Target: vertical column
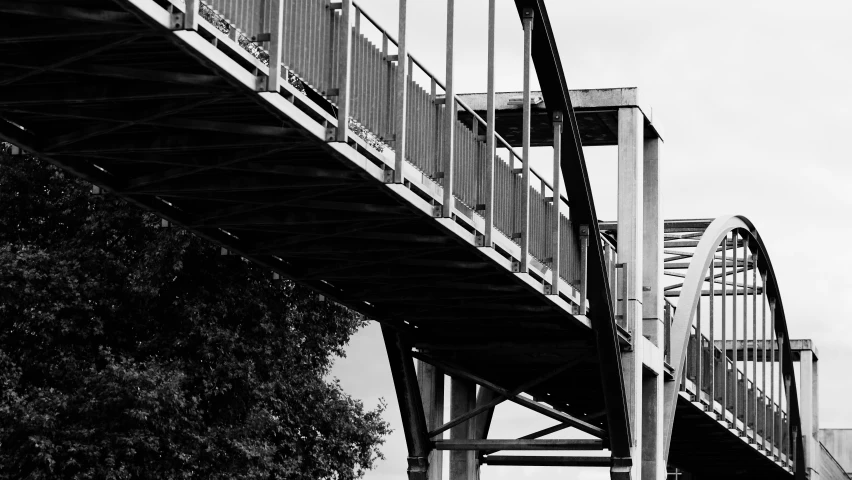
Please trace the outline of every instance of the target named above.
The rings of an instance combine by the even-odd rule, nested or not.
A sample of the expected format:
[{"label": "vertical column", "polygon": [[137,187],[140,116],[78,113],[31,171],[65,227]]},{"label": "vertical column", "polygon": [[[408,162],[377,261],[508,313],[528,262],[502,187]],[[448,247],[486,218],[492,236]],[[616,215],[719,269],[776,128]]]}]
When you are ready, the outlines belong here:
[{"label": "vertical column", "polygon": [[407,13],[407,0],[399,0],[399,25],[398,54],[397,87],[394,101],[396,118],[395,127],[395,159],[393,179],[393,183],[403,183],[403,167],[406,154],[407,142],[406,136],[407,128],[407,106],[409,66],[406,43]]},{"label": "vertical column", "polygon": [[777,427],[776,408],[779,397],[776,393],[775,385],[776,381],[777,341],[776,333],[775,299],[769,298],[770,314],[770,364],[770,416],[772,424],[769,430],[770,444],[770,454],[775,457],[775,452],[778,445],[777,438]]},{"label": "vertical column", "polygon": [[523,102],[522,125],[522,157],[523,165],[521,189],[521,239],[520,243],[521,251],[521,257],[518,272],[523,273],[528,272],[529,260],[530,236],[530,140],[531,118],[531,59],[533,16],[533,9],[523,9],[524,44],[523,51],[524,58],[523,73]]},{"label": "vertical column", "polygon": [[490,248],[493,244],[495,197],[494,192],[495,170],[495,126],[496,118],[495,95],[495,55],[496,33],[496,0],[489,0],[488,27],[488,45],[487,88],[486,141],[485,212],[485,230],[482,246]]},{"label": "vertical column", "polygon": [[451,219],[454,206],[453,188],[454,180],[454,161],[456,110],[453,75],[454,69],[454,6],[455,0],[447,0],[447,29],[446,52],[446,86],[445,90],[444,147],[443,198],[442,217]]},{"label": "vertical column", "polygon": [[[450,417],[454,418],[464,414],[475,408],[476,402],[476,385],[471,381],[452,378],[451,384],[451,394]],[[452,450],[450,454],[449,480],[476,480],[476,459],[474,450],[462,451]],[[450,439],[469,439],[473,438],[474,419],[470,419],[450,429]]]},{"label": "vertical column", "polygon": [[186,0],[185,5],[186,11],[185,9],[184,30],[193,30],[197,31],[198,22],[199,14],[199,0]]},{"label": "vertical column", "polygon": [[350,115],[350,108],[351,94],[350,90],[351,82],[352,31],[350,25],[353,7],[352,0],[342,0],[341,5],[340,39],[341,39],[338,68],[340,77],[338,80],[339,84],[338,91],[338,119],[336,141],[341,142],[347,142],[348,134],[348,119]]},{"label": "vertical column", "polygon": [[662,140],[658,137],[644,139],[643,166],[642,216],[643,220],[643,287],[643,334],[650,339],[652,343],[662,348],[664,331],[663,318],[663,310],[664,298],[662,290],[663,266],[663,253],[664,223],[661,212],[660,181],[660,151]]},{"label": "vertical column", "polygon": [[551,223],[551,253],[552,257],[551,266],[552,271],[551,290],[551,294],[559,296],[559,274],[561,267],[561,250],[560,246],[561,234],[561,186],[562,182],[561,163],[561,137],[563,125],[563,117],[562,112],[556,111],[553,116],[553,204]]},{"label": "vertical column", "polygon": [[[646,370],[643,375],[642,396],[642,424],[641,447],[642,462],[641,480],[660,480],[666,478],[667,466],[664,456],[665,452],[663,443],[664,439],[664,413],[663,376]],[[662,372],[664,367],[661,362],[657,371]]]},{"label": "vertical column", "polygon": [[266,90],[273,92],[278,93],[280,88],[282,64],[283,16],[283,0],[271,0],[270,17],[270,21],[269,70],[269,74],[267,80]]},{"label": "vertical column", "polygon": [[806,475],[812,480],[819,478],[819,474],[817,456],[819,452],[818,436],[819,432],[818,409],[818,380],[817,363],[818,359],[813,350],[805,349],[800,352],[800,373],[801,385],[799,389],[800,401],[800,414],[805,456]]},{"label": "vertical column", "polygon": [[[749,237],[744,234],[743,239],[742,262],[743,266],[742,277],[743,316],[742,337],[743,346],[742,350],[743,354],[742,359],[743,368],[742,373],[743,377],[742,396],[742,408],[743,428],[740,434],[747,438],[749,425],[749,407],[748,384],[749,380],[748,369],[748,269],[748,265],[749,257],[748,253]],[[736,286],[736,275],[734,278],[735,289],[739,287]]]},{"label": "vertical column", "polygon": [[642,446],[643,424],[642,399],[643,371],[642,362],[642,333],[643,225],[643,113],[637,108],[620,108],[618,115],[618,261],[625,264],[624,275],[627,285],[624,313],[627,325],[632,328],[633,348],[622,354],[622,362],[633,443],[632,454],[633,462],[631,478],[637,479],[642,478]]},{"label": "vertical column", "polygon": [[[423,362],[418,362],[418,377],[427,430],[433,430],[443,425],[444,413],[444,376],[442,370]],[[429,466],[428,480],[442,480],[443,452],[434,448],[430,453],[428,458]],[[438,440],[443,438],[443,433],[438,436]]]}]

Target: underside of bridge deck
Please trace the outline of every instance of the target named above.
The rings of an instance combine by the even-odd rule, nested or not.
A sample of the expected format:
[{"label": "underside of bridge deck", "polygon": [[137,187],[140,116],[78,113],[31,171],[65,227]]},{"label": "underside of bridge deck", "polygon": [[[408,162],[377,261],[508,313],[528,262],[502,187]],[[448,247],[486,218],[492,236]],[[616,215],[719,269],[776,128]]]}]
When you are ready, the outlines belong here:
[{"label": "underside of bridge deck", "polygon": [[[108,0],[79,0],[73,8],[51,6],[51,2],[1,5],[10,28],[0,31],[0,52],[4,72],[0,84],[0,136],[180,225],[223,245],[229,253],[257,261],[407,333],[419,351],[511,390],[539,373],[578,360],[573,367],[530,391],[554,407],[580,417],[599,411],[603,403],[593,331],[501,266],[446,229],[429,214],[394,196],[382,182],[356,166],[337,150],[311,136],[298,123],[266,105],[255,92],[234,85],[227,75],[187,50],[170,31],[147,24]],[[591,422],[606,430],[606,417],[599,415]],[[462,223],[455,227],[469,234]]]}]

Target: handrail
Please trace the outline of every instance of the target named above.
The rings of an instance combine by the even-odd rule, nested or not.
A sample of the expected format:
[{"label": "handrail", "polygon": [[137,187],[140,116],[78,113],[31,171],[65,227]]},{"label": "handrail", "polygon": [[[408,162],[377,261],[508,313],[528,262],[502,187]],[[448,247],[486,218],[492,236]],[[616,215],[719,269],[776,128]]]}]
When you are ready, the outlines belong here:
[{"label": "handrail", "polygon": [[[390,43],[398,46],[398,41],[375,21],[363,8],[354,1],[353,6],[383,35],[387,37]],[[410,54],[406,54],[413,64],[418,66],[425,75],[435,82],[437,86],[446,91],[445,84],[442,82],[423,65],[417,58]],[[454,101],[464,110],[470,114],[478,122],[484,126],[487,126],[487,121],[480,116],[476,111],[460,98],[454,94]],[[511,156],[523,163],[522,157],[516,153],[509,143],[499,134],[495,132],[495,140],[510,152]],[[547,187],[552,191],[554,190],[552,182],[548,181],[530,165],[530,172],[539,180],[538,183]],[[568,198],[564,193],[559,196],[564,201],[566,206],[570,204]],[[543,190],[541,193],[546,194]]]}]

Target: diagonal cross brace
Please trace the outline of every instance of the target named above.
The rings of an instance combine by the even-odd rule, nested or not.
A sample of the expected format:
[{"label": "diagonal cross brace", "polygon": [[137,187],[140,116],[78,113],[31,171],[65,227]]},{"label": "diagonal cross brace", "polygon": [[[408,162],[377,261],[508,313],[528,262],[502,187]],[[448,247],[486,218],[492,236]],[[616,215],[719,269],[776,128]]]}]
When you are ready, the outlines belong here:
[{"label": "diagonal cross brace", "polygon": [[505,401],[510,400],[510,397],[514,397],[548,380],[574,366],[584,361],[584,359],[577,359],[550,371],[520,386],[509,392],[509,396],[500,395],[492,400],[470,411],[451,420],[435,430],[428,432],[431,439],[443,432],[472,418]]},{"label": "diagonal cross brace", "polygon": [[518,395],[508,390],[479,377],[465,372],[454,366],[441,361],[423,353],[415,352],[411,355],[418,359],[431,364],[442,369],[449,375],[464,379],[470,380],[507,398],[508,400],[556,420],[570,425],[582,431],[599,438],[604,439],[608,437],[607,432],[601,428],[590,424],[578,418]]}]

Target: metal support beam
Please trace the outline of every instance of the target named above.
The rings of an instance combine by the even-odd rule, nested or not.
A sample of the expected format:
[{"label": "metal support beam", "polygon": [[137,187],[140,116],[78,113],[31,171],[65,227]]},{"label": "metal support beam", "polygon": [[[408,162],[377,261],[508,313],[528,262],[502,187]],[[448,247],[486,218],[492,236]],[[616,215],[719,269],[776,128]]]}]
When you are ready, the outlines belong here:
[{"label": "metal support beam", "polygon": [[520,273],[527,273],[529,269],[530,231],[530,190],[531,186],[530,149],[531,105],[531,60],[533,20],[534,14],[533,9],[524,9],[522,19],[524,33],[523,60],[523,86],[522,131],[522,153],[523,169],[521,186],[520,225],[520,244],[521,254],[519,266],[516,271]]},{"label": "metal support beam", "polygon": [[427,432],[425,416],[411,352],[411,347],[395,329],[383,324],[382,331],[400,410],[409,458],[408,476],[409,480],[428,480],[428,458],[431,447]]}]

